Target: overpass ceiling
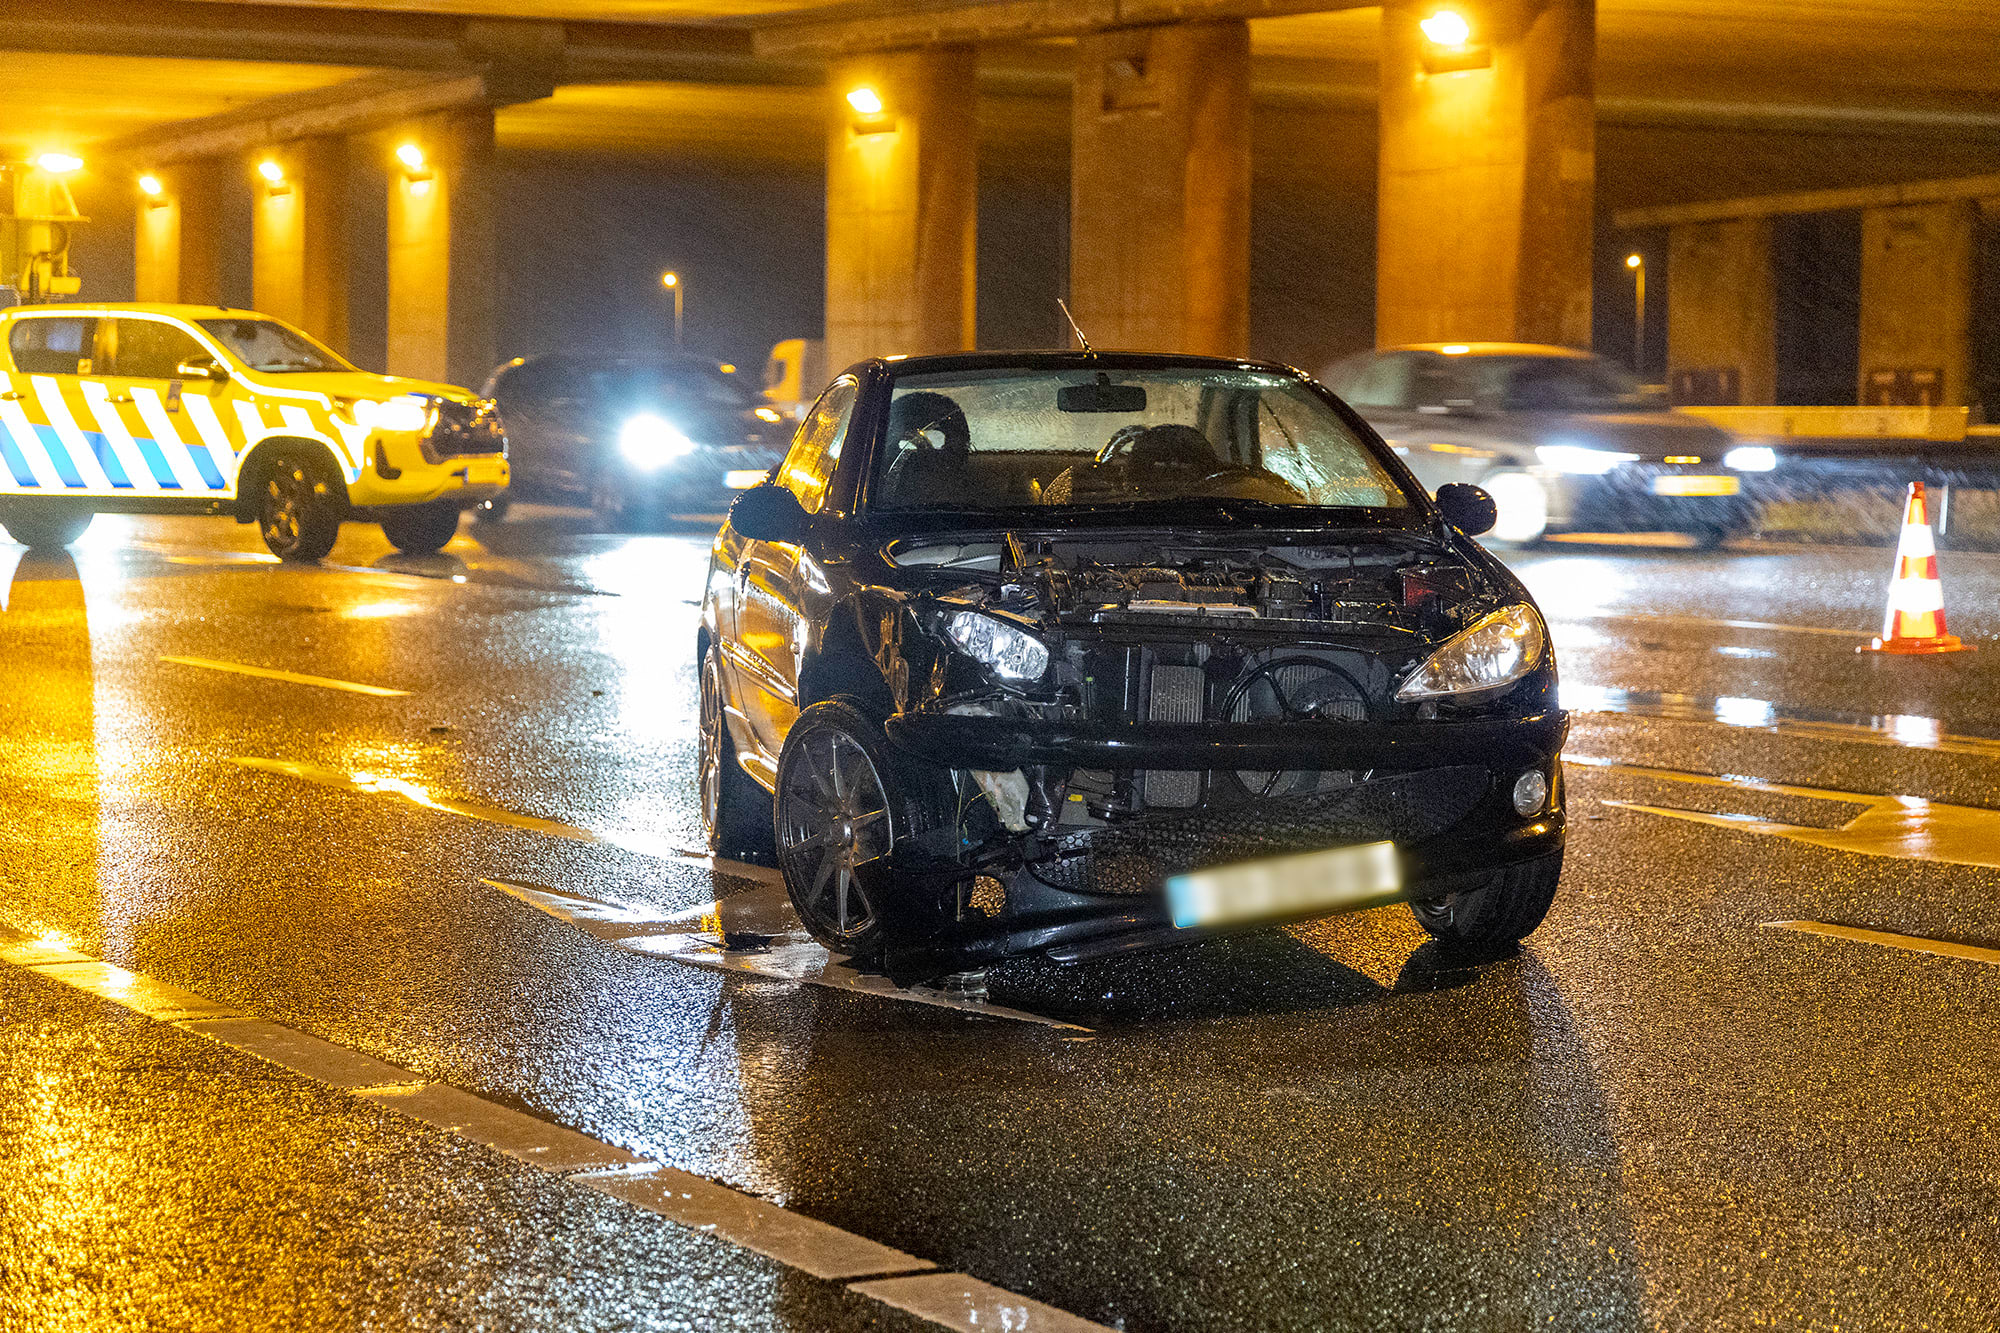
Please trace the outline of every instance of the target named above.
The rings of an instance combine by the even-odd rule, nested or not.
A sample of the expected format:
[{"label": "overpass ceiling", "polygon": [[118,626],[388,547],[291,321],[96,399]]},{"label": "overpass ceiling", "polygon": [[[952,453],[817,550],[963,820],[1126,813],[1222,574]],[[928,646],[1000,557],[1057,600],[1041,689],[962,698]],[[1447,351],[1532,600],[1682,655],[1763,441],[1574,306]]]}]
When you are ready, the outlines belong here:
[{"label": "overpass ceiling", "polygon": [[13,53],[5,55],[4,76],[0,76],[0,157],[16,158],[52,148],[80,148],[99,140],[120,137],[163,123],[213,115],[271,97],[335,84],[367,72],[349,67],[245,61]]}]

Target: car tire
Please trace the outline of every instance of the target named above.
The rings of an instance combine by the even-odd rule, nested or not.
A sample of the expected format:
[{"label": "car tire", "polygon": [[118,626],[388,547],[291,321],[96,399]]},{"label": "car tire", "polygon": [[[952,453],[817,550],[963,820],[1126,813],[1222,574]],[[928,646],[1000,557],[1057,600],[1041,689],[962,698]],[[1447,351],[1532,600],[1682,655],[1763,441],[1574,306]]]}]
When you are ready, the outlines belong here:
[{"label": "car tire", "polygon": [[954,808],[945,771],[890,751],[879,724],[848,699],[835,699],[812,705],[793,724],[780,755],[774,809],[774,838],[779,868],[794,909],[811,935],[831,952],[872,962],[888,942],[923,937],[944,924],[949,903],[922,881],[899,886],[889,860],[896,846],[953,826]]},{"label": "car tire", "polygon": [[713,856],[768,864],[774,856],[772,799],[742,768],[724,713],[724,692],[719,651],[711,646],[702,658],[700,673],[698,784],[707,849]]},{"label": "car tire", "polygon": [[481,526],[498,525],[505,522],[511,507],[511,501],[504,497],[485,501],[472,510],[473,520]]},{"label": "car tire", "polygon": [[269,550],[285,561],[311,563],[324,558],[332,549],[338,537],[345,508],[344,486],[324,459],[302,449],[285,448],[269,459],[258,472],[257,515],[259,530]]},{"label": "car tire", "polygon": [[76,509],[63,503],[37,502],[0,506],[0,525],[14,541],[33,550],[58,550],[80,539],[95,518],[93,511]]},{"label": "car tire", "polygon": [[1517,944],[1540,925],[1554,901],[1562,866],[1561,852],[1494,871],[1441,899],[1413,900],[1409,905],[1418,923],[1441,943],[1470,951],[1500,951]]},{"label": "car tire", "polygon": [[430,555],[441,551],[458,532],[461,511],[455,506],[440,502],[401,507],[385,512],[379,522],[385,536],[401,553],[412,555]]},{"label": "car tire", "polygon": [[1542,480],[1525,471],[1501,469],[1486,474],[1478,483],[1494,499],[1497,515],[1494,527],[1479,539],[1483,544],[1516,549],[1527,549],[1539,544],[1548,535],[1548,491]]}]

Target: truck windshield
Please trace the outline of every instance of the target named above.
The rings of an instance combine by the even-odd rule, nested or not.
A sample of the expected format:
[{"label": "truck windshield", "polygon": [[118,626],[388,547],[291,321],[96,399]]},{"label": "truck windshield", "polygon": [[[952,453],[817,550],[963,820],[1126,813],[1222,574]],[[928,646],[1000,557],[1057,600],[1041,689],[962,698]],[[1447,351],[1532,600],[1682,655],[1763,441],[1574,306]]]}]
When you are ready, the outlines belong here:
[{"label": "truck windshield", "polygon": [[996,510],[1035,506],[1092,509],[1210,500],[1311,508],[1404,509],[1411,502],[1368,444],[1302,380],[1277,372],[1193,367],[1119,371],[1010,369],[910,375],[895,382],[886,437],[874,465],[869,506],[889,510]]},{"label": "truck windshield", "polygon": [[258,318],[216,318],[196,321],[200,327],[219,342],[249,370],[271,373],[322,372],[342,372],[355,370],[352,365],[300,332],[275,320]]}]

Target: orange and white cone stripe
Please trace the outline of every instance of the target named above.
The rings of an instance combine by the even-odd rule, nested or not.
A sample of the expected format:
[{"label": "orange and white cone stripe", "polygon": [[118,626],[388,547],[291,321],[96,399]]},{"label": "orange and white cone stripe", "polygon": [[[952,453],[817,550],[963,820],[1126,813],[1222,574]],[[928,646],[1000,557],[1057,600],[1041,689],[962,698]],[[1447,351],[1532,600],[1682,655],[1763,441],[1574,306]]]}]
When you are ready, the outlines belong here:
[{"label": "orange and white cone stripe", "polygon": [[1942,587],[1932,534],[1928,523],[1927,502],[1923,482],[1913,482],[1909,488],[1904,522],[1899,537],[1896,570],[1891,582],[1882,634],[1861,650],[1901,654],[1922,654],[1958,651],[1966,647],[1946,630]]}]

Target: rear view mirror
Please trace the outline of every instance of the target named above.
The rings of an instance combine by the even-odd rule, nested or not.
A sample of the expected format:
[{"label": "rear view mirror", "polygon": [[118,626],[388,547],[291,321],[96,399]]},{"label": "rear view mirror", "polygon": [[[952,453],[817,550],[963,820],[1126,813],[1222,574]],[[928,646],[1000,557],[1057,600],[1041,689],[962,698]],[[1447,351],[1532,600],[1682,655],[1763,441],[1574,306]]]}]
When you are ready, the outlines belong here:
[{"label": "rear view mirror", "polygon": [[1115,385],[1108,382],[1108,376],[1101,376],[1098,383],[1064,386],[1058,390],[1058,409],[1066,413],[1135,413],[1145,411],[1148,393],[1142,385]]},{"label": "rear view mirror", "polygon": [[810,524],[810,517],[790,490],[766,481],[743,491],[732,504],[728,522],[735,532],[752,540],[796,544],[802,541]]},{"label": "rear view mirror", "polygon": [[1478,486],[1466,483],[1447,483],[1436,490],[1436,501],[1443,516],[1459,530],[1469,536],[1478,536],[1491,530],[1497,521],[1497,506],[1488,492]]},{"label": "rear view mirror", "polygon": [[227,380],[230,376],[227,370],[210,357],[198,357],[182,361],[176,367],[175,376],[180,379],[219,382]]}]

